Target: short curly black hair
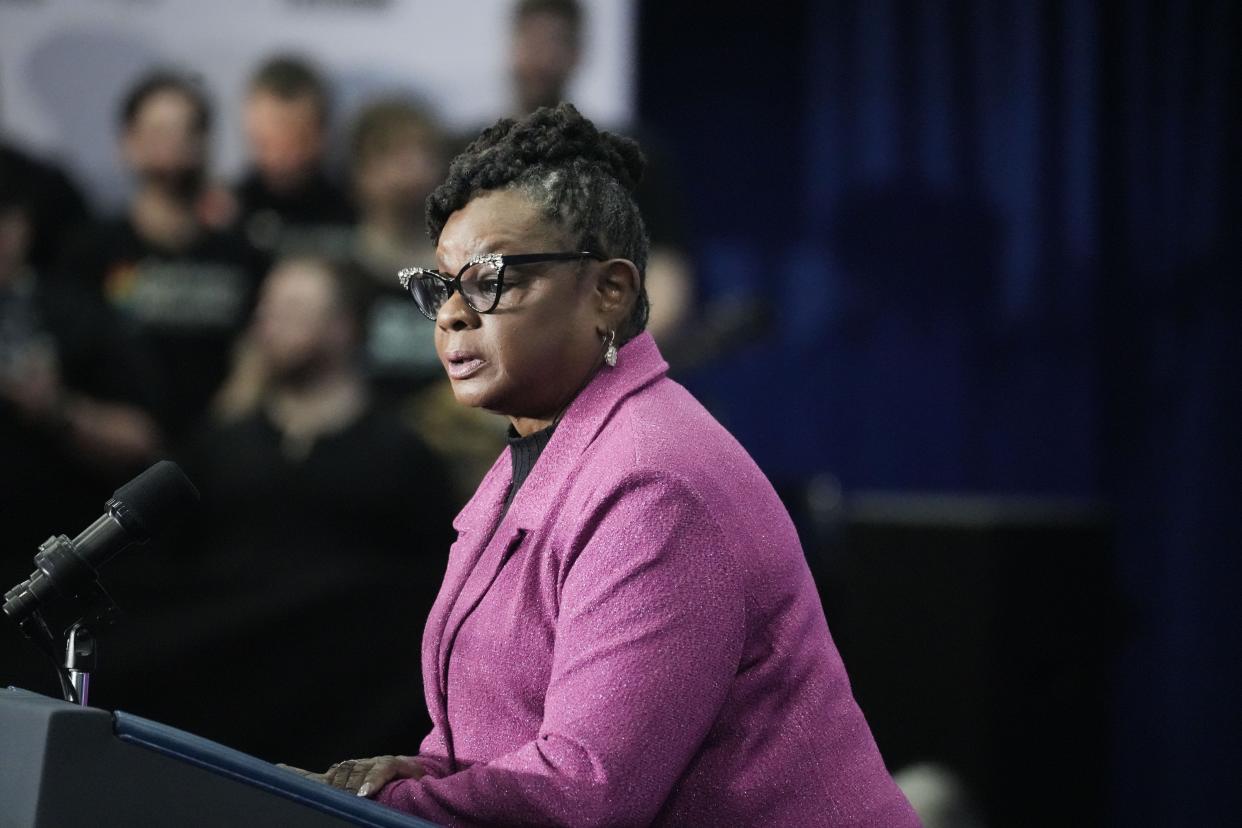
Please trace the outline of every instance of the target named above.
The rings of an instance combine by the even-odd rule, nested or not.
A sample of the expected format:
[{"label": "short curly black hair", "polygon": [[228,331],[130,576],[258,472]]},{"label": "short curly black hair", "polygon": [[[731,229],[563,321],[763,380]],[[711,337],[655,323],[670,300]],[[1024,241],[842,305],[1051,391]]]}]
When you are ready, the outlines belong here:
[{"label": "short curly black hair", "polygon": [[646,326],[649,308],[645,285],[649,239],[633,194],[647,163],[636,141],[598,129],[567,102],[554,107],[544,107],[519,120],[504,118],[482,132],[451,164],[447,178],[428,198],[426,212],[428,235],[436,243],[450,215],[482,193],[501,190],[518,190],[542,209],[547,218],[560,224],[574,237],[577,248],[633,262],[640,276],[638,296],[626,330],[617,332],[623,341],[640,333]]}]

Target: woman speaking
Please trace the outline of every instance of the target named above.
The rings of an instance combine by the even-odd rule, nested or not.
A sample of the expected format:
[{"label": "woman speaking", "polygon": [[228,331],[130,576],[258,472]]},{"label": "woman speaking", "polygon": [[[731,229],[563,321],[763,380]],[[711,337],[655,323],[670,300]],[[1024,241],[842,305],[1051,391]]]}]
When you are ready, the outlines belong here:
[{"label": "woman speaking", "polygon": [[832,641],[794,526],[768,481],[741,446],[675,381],[645,327],[647,304],[643,281],[647,247],[644,225],[631,194],[645,163],[635,142],[598,130],[568,103],[491,126],[461,154],[427,204],[428,227],[437,248],[436,269],[404,269],[399,278],[434,327],[437,350],[459,402],[509,417],[510,444],[457,518],[447,573],[422,637],[424,694],[434,726],[415,757],[383,757],[339,763],[317,778],[430,820],[447,824],[628,825],[917,825],[917,819],[884,766]]}]

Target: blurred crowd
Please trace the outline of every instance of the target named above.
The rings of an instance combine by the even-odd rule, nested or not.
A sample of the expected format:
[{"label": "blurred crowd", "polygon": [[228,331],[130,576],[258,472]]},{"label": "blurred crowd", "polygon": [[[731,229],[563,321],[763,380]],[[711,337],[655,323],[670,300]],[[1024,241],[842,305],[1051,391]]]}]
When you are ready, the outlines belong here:
[{"label": "blurred crowd", "polygon": [[[105,576],[128,615],[121,634],[105,639],[95,703],[146,714],[274,760],[317,766],[340,757],[414,749],[425,728],[417,640],[443,571],[453,516],[504,446],[505,422],[456,405],[434,351],[433,330],[395,280],[403,266],[435,266],[435,251],[424,231],[423,203],[471,135],[452,135],[416,96],[395,94],[369,101],[349,119],[344,170],[332,169],[332,136],[340,132],[330,77],[306,55],[275,54],[253,69],[243,105],[249,166],[237,182],[217,178],[208,151],[215,119],[212,98],[188,66],[153,67],[126,90],[99,90],[117,97],[115,135],[133,187],[121,213],[95,216],[72,177],[43,157],[0,141],[0,475],[6,587],[28,575],[35,547],[51,533],[74,533],[97,515],[111,490],[158,458],[177,458],[203,493],[204,509],[191,526],[156,550],[118,560]],[[574,0],[522,0],[513,9],[509,67],[514,95],[509,117],[563,100],[580,57],[583,12]],[[648,280],[656,337],[666,338],[691,305],[691,282],[677,210],[656,170],[640,195],[653,243]],[[52,692],[51,672],[7,630],[1,643],[6,681]],[[344,687],[366,688],[352,703],[341,703]]]}]

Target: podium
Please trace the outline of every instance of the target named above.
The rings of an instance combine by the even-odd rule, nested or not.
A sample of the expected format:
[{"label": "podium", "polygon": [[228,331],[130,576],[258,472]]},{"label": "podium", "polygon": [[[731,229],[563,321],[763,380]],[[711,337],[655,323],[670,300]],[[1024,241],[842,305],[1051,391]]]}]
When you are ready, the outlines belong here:
[{"label": "podium", "polygon": [[80,828],[103,825],[133,825],[186,828],[198,826],[374,826],[378,828],[435,828],[432,824],[300,776],[259,759],[174,728],[125,713],[86,708],[14,688],[0,691],[0,828]]}]

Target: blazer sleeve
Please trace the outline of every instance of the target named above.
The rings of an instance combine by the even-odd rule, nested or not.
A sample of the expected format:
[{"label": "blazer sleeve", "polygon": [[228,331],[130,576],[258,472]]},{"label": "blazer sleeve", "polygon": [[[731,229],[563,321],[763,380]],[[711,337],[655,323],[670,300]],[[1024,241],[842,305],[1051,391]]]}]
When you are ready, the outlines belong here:
[{"label": "blazer sleeve", "polygon": [[578,554],[568,558],[563,571],[551,677],[545,698],[544,718],[536,738],[511,753],[443,777],[395,781],[380,791],[381,802],[431,820],[454,825],[505,823],[588,826],[650,823],[698,750],[720,710],[739,665],[745,633],[745,596],[736,562],[706,503],[687,483],[665,474],[631,474],[596,502],[575,534]]},{"label": "blazer sleeve", "polygon": [[427,777],[434,778],[445,777],[451,773],[450,763],[447,757],[447,748],[443,734],[434,722],[431,731],[423,740],[420,746],[419,753],[415,758]]}]

